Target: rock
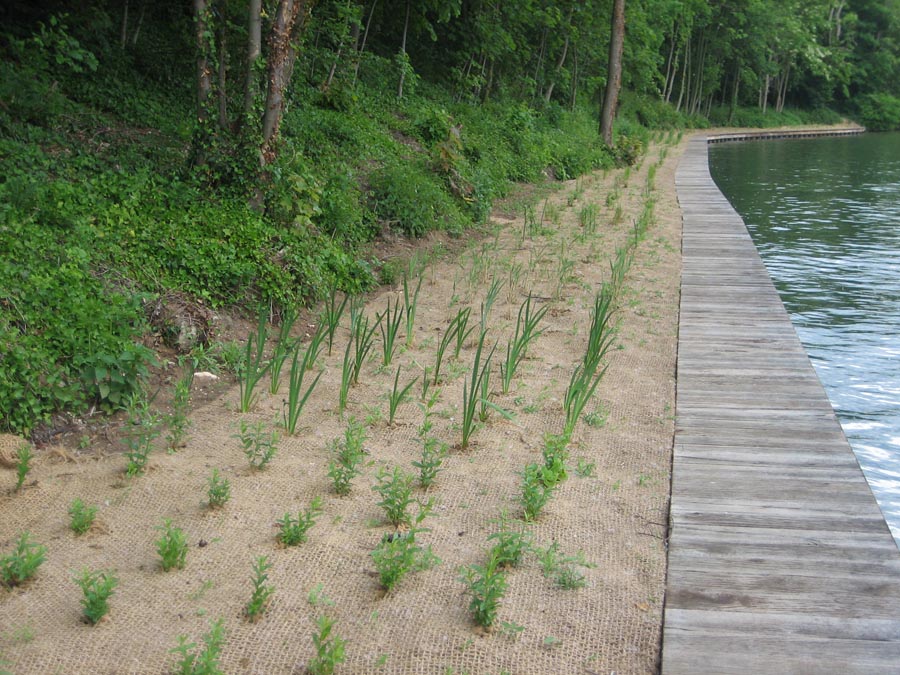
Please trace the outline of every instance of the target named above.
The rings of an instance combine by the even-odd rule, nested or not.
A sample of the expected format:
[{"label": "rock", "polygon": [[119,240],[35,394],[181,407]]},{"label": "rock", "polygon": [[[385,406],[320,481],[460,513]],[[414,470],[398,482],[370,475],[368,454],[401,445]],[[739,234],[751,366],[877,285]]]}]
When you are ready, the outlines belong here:
[{"label": "rock", "polygon": [[194,373],[193,380],[194,378],[194,383],[202,385],[214,383],[220,379],[217,375],[207,371],[201,371]]}]

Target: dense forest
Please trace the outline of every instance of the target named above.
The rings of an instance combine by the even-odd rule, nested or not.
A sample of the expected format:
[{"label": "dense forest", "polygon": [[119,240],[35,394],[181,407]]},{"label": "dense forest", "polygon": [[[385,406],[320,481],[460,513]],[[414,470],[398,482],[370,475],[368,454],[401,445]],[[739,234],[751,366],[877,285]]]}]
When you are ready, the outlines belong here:
[{"label": "dense forest", "polygon": [[651,130],[728,124],[746,126],[838,121],[847,115],[873,129],[900,128],[900,3],[896,0],[586,0],[318,0],[105,0],[79,3],[6,1],[0,14],[0,427],[27,434],[60,410],[117,410],[138,387],[155,357],[140,336],[153,334],[192,354],[217,348],[213,328],[204,325],[188,344],[166,317],[169,304],[191,305],[200,319],[224,307],[264,305],[275,319],[285,307],[315,299],[334,286],[353,293],[392,279],[391,265],[372,254],[367,244],[387,231],[416,238],[436,229],[456,235],[485,219],[492,205],[514,182],[562,179],[638,158]]}]

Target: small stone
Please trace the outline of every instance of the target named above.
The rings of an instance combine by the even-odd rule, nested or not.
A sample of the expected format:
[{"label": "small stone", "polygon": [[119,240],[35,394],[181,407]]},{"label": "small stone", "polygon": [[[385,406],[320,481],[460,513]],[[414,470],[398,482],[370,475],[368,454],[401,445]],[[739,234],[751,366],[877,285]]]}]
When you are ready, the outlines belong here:
[{"label": "small stone", "polygon": [[210,372],[206,371],[202,371],[194,373],[194,379],[195,383],[201,384],[207,384],[215,382],[219,380],[218,376]]}]

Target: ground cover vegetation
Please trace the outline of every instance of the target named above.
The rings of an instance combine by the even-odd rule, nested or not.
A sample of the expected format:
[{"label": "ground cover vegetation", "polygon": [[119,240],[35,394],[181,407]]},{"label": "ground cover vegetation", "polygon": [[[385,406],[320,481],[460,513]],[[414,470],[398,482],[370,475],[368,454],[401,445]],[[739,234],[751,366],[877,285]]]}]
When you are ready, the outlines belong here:
[{"label": "ground cover vegetation", "polygon": [[[492,203],[517,182],[570,177],[638,157],[648,128],[714,124],[764,125],[837,120],[834,110],[855,115],[871,128],[894,128],[900,123],[900,25],[896,8],[880,0],[693,2],[642,0],[626,7],[617,136],[598,135],[597,113],[612,81],[610,42],[622,1],[529,0],[500,6],[471,2],[258,1],[247,4],[215,0],[185,3],[106,0],[68,6],[58,2],[4,3],[0,47],[0,206],[2,213],[0,283],[0,426],[18,433],[32,433],[59,411],[138,409],[141,383],[155,365],[154,338],[193,356],[228,355],[216,348],[216,311],[263,306],[265,319],[289,318],[298,307],[337,289],[355,294],[392,277],[392,268],[367,245],[381,234],[420,237],[438,229],[455,235],[484,220]],[[416,289],[408,288],[402,306],[387,307],[378,328],[389,336],[414,323]],[[248,344],[239,381],[247,385],[241,406],[250,406],[260,373],[256,345]],[[154,420],[144,418],[144,435],[135,435],[132,471],[140,474]],[[170,450],[181,445],[186,431],[178,411],[169,432]],[[285,408],[286,419],[297,419],[307,387]],[[384,362],[390,363],[396,344],[384,342]]]}]

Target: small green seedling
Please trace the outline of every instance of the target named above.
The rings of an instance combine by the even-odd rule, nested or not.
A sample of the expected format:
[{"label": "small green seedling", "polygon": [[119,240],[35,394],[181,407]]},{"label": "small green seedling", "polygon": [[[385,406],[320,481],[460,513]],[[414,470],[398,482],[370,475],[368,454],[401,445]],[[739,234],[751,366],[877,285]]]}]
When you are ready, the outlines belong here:
[{"label": "small green seedling", "polygon": [[581,568],[594,568],[594,564],[587,561],[580,550],[576,556],[568,556],[562,553],[557,542],[553,542],[548,548],[536,548],[535,552],[541,565],[544,576],[552,579],[558,587],[569,590],[584,587],[587,582]]},{"label": "small green seedling", "polygon": [[329,464],[328,476],[332,479],[335,492],[340,495],[349,494],[352,480],[360,473],[360,465],[364,457],[365,427],[351,417],[346,428],[343,440],[335,439],[331,444],[332,458]]},{"label": "small green seedling", "polygon": [[583,458],[578,458],[575,472],[579,477],[584,478],[592,477],[595,475],[596,465],[594,462],[589,462]]},{"label": "small green seedling", "polygon": [[424,420],[418,431],[417,442],[422,443],[422,455],[420,460],[411,462],[419,471],[419,485],[427,490],[433,483],[449,450],[448,445],[430,434],[434,424],[431,420],[431,410],[440,392],[436,392],[434,396],[425,404],[421,406],[424,413]]},{"label": "small green seedling", "polygon": [[301,413],[322,375],[322,371],[315,377],[310,385],[304,390],[303,385],[305,373],[308,369],[308,363],[311,358],[314,363],[316,351],[320,351],[322,347],[322,341],[324,334],[320,331],[307,348],[303,360],[299,358],[299,347],[294,351],[289,378],[289,388],[288,397],[283,403],[283,426],[289,435],[294,435],[298,429],[298,423]]},{"label": "small green seedling", "polygon": [[178,654],[180,659],[174,672],[178,675],[224,675],[224,671],[220,668],[219,663],[221,652],[225,639],[225,631],[222,618],[211,624],[210,630],[203,638],[203,646],[201,650],[195,642],[190,642],[187,635],[178,635],[178,646],[172,649],[170,653]]},{"label": "small green seedling", "polygon": [[156,542],[156,548],[161,560],[162,570],[167,571],[173,568],[182,569],[185,565],[187,549],[187,540],[183,530],[172,525],[171,519],[165,518],[161,526],[156,527],[163,534]]},{"label": "small green seedling", "polygon": [[97,570],[93,572],[86,568],[73,580],[82,590],[83,596],[81,602],[85,619],[94,626],[110,611],[108,602],[118,584],[118,580],[111,571]]},{"label": "small green seedling", "polygon": [[345,641],[333,631],[335,620],[323,615],[317,619],[317,630],[312,637],[317,654],[308,662],[307,669],[310,675],[333,675],[336,666],[345,661]]},{"label": "small green seedling", "polygon": [[21,585],[33,577],[40,565],[44,562],[47,550],[45,546],[30,541],[31,534],[27,531],[22,533],[16,543],[16,547],[13,553],[0,559],[0,582],[9,587]]},{"label": "small green seedling", "polygon": [[462,569],[461,581],[466,585],[471,597],[469,608],[477,625],[489,628],[496,622],[500,602],[505,594],[507,586],[506,576],[500,569],[500,562],[495,555],[491,554],[488,561],[484,566],[478,565],[468,566]]},{"label": "small green seedling", "polygon": [[396,466],[390,474],[381,466],[376,476],[378,482],[372,489],[382,497],[378,504],[384,510],[386,518],[392,525],[397,526],[402,524],[409,525],[411,521],[411,516],[407,509],[415,501],[412,495],[414,477],[406,473]]},{"label": "small green seedling", "polygon": [[269,367],[270,375],[270,384],[269,393],[273,395],[277,394],[280,384],[282,368],[288,356],[295,346],[295,342],[290,335],[297,318],[296,312],[287,307],[282,314],[281,321]]},{"label": "small green seedling", "polygon": [[531,531],[523,524],[515,528],[505,514],[499,519],[499,529],[487,538],[495,542],[490,553],[491,557],[496,559],[499,567],[517,567],[522,561],[525,555],[532,550],[533,537]]},{"label": "small green seedling", "polygon": [[554,481],[545,481],[545,467],[537,463],[533,463],[526,466],[523,476],[523,484],[521,500],[525,520],[531,522],[535,520],[549,501],[556,486]]},{"label": "small green seedling", "polygon": [[264,422],[260,421],[252,425],[248,424],[245,420],[241,420],[238,434],[234,436],[240,440],[244,452],[252,468],[259,470],[264,469],[274,456],[277,450],[278,436],[276,430],[268,431]]},{"label": "small green seedling", "polygon": [[270,367],[271,362],[264,360],[264,352],[267,335],[266,321],[267,317],[267,310],[261,306],[258,316],[256,335],[251,333],[248,337],[244,350],[243,358],[237,373],[239,386],[239,408],[241,413],[249,412],[257,400],[255,389]]},{"label": "small green seedling", "polygon": [[160,416],[149,407],[151,403],[142,392],[134,392],[129,399],[125,407],[128,419],[128,429],[124,436],[124,440],[128,449],[125,454],[127,459],[126,474],[129,477],[137,476],[145,471],[153,445],[153,440],[159,436]]},{"label": "small green seedling", "polygon": [[83,534],[89,530],[93,526],[98,508],[97,506],[86,506],[81,499],[77,498],[70,504],[68,511],[70,518],[70,528],[78,535]]},{"label": "small green seedling", "polygon": [[399,381],[402,366],[398,366],[395,376],[392,390],[388,393],[389,405],[389,425],[393,426],[396,414],[400,404],[408,398],[409,392],[418,379],[414,378],[404,386],[400,388]]},{"label": "small green seedling", "polygon": [[15,492],[20,490],[30,470],[30,463],[34,456],[30,443],[25,443],[20,445],[16,452],[16,460],[17,482],[15,488]]},{"label": "small green seedling", "polygon": [[212,473],[208,480],[207,498],[209,507],[214,509],[223,507],[229,500],[231,495],[231,488],[229,480],[220,476],[218,469],[214,468]]},{"label": "small green seedling", "polygon": [[299,512],[295,520],[290,513],[285,513],[284,517],[277,522],[280,528],[278,540],[286,546],[294,546],[307,542],[307,533],[315,523],[316,518],[320,515],[323,510],[321,497],[316,496],[306,510]]},{"label": "small green seedling", "polygon": [[169,429],[166,440],[169,450],[173,452],[185,446],[190,422],[188,415],[190,403],[190,395],[194,377],[194,370],[191,363],[181,362],[182,376],[176,381],[171,405],[172,409],[167,421]]},{"label": "small green seedling", "polygon": [[249,621],[254,622],[258,620],[265,611],[271,598],[275,590],[274,586],[266,583],[268,580],[268,572],[272,566],[268,561],[267,556],[260,556],[253,562],[252,572],[253,574],[251,579],[253,587],[251,598],[245,607],[244,612]]},{"label": "small green seedling", "polygon": [[[417,535],[428,530],[414,526],[404,532],[395,532],[384,534],[378,546],[371,553],[379,578],[379,583],[389,593],[407,574],[432,568],[442,562],[433,553],[430,546],[424,548],[417,543]],[[425,514],[420,511],[420,517],[424,518]]]}]

